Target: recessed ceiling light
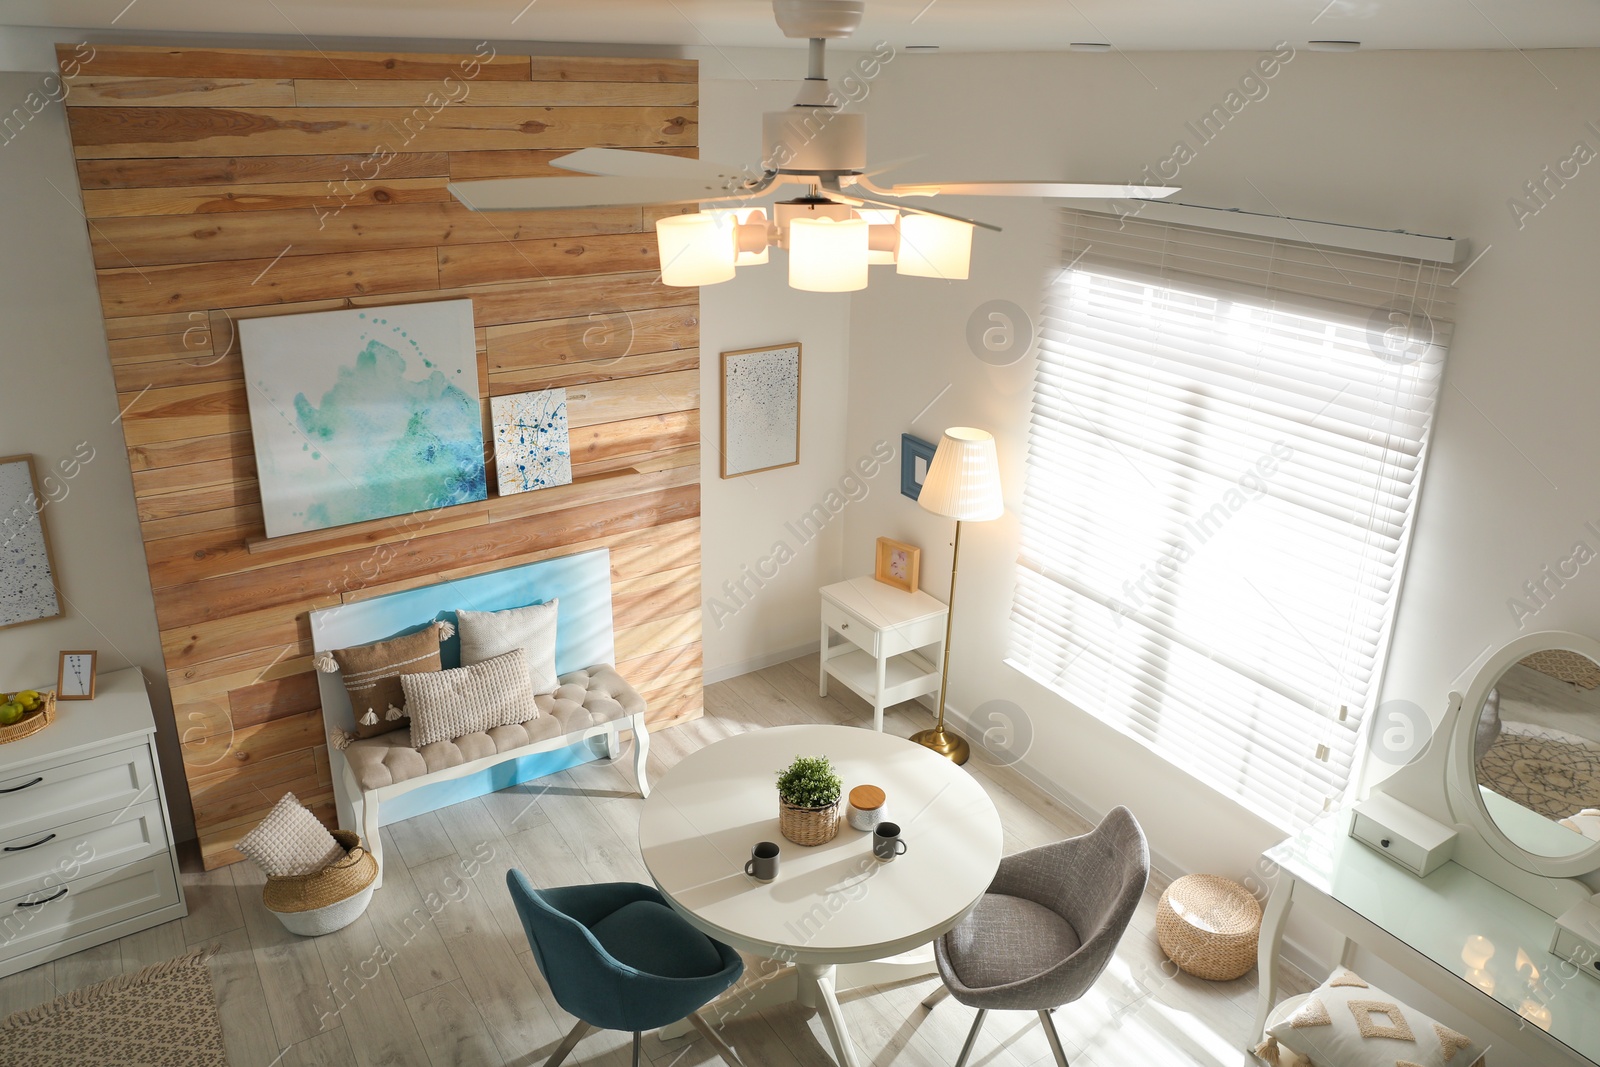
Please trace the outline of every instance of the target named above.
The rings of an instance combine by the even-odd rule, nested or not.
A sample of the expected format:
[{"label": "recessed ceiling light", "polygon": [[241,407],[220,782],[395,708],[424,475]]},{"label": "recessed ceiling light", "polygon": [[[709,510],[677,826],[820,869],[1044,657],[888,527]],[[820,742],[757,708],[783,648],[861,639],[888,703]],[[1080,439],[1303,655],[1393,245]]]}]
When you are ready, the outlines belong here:
[{"label": "recessed ceiling light", "polygon": [[908,52],[925,53],[938,52],[941,46],[936,45],[925,45],[906,45],[903,50]]},{"label": "recessed ceiling light", "polygon": [[1319,52],[1357,52],[1360,48],[1362,42],[1346,40],[1320,40],[1318,41],[1309,41],[1306,46],[1308,50]]},{"label": "recessed ceiling light", "polygon": [[1112,47],[1109,43],[1099,42],[1073,42],[1069,44],[1069,50],[1073,51],[1088,52],[1109,52]]}]

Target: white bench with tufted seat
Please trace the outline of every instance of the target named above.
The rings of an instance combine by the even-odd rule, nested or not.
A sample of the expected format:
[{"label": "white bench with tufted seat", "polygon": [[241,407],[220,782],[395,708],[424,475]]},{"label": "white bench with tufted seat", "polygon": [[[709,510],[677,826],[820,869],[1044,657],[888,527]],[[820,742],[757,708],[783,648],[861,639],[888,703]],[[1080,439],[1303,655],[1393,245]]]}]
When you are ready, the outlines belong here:
[{"label": "white bench with tufted seat", "polygon": [[[522,723],[413,747],[408,728],[329,747],[339,827],[358,832],[379,864],[379,886],[382,878],[382,846],[378,827],[568,768],[598,757],[616,759],[621,751],[621,730],[631,729],[634,739],[633,765],[640,795],[648,795],[646,767],[649,746],[644,699],[610,666],[613,656],[609,550],[599,550],[353,602],[310,613],[313,646],[319,652],[371,643],[418,630],[459,610],[491,611],[560,599],[556,654],[559,688],[534,699],[539,714]],[[356,725],[340,675],[318,673],[324,720],[331,736],[342,736]],[[459,638],[445,640],[441,654],[445,668],[459,666]]]}]

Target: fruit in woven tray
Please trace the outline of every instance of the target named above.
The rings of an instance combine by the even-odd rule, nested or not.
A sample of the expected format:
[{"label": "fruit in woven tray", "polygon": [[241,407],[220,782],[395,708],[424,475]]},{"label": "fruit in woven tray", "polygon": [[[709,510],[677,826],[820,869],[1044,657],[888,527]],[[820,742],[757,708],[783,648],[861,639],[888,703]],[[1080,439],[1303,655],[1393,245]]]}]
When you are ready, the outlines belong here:
[{"label": "fruit in woven tray", "polygon": [[23,705],[13,700],[0,704],[0,726],[7,726],[14,725],[22,719],[26,710]]},{"label": "fruit in woven tray", "polygon": [[25,711],[37,710],[43,702],[43,697],[39,692],[31,689],[17,692],[9,700],[21,704]]}]

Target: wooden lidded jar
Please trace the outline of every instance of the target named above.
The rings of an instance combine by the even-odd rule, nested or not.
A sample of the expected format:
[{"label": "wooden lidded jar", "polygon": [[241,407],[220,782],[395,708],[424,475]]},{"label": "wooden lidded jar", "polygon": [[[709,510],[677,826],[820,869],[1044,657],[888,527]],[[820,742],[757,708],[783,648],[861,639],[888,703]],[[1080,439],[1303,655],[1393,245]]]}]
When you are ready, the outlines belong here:
[{"label": "wooden lidded jar", "polygon": [[871,831],[887,817],[886,806],[886,795],[883,789],[874,785],[865,784],[854,787],[849,793],[846,820],[852,828],[862,831]]}]

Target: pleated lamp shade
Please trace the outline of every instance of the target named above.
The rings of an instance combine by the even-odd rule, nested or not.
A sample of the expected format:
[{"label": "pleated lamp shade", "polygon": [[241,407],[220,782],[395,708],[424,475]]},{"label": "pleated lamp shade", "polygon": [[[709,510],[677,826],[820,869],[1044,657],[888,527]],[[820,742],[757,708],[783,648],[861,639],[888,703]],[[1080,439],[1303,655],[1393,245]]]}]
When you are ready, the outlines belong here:
[{"label": "pleated lamp shade", "polygon": [[1004,511],[996,448],[993,436],[984,430],[967,427],[952,427],[945,431],[929,467],[917,502],[932,513],[963,521],[985,521],[999,518]]}]

